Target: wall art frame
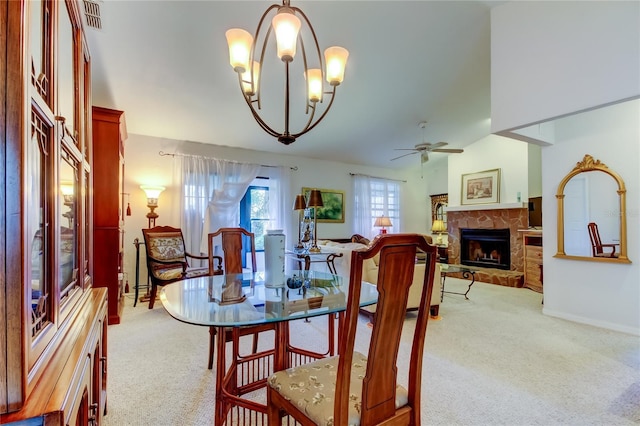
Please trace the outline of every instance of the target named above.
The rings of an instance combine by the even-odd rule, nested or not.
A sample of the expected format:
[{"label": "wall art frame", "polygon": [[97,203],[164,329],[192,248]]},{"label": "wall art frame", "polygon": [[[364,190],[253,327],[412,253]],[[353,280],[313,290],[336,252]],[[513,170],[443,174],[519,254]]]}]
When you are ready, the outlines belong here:
[{"label": "wall art frame", "polygon": [[466,174],[462,174],[461,197],[461,205],[490,204],[500,202],[500,169],[493,169],[484,171]]},{"label": "wall art frame", "polygon": [[[321,193],[324,206],[317,209],[317,223],[345,223],[345,191],[328,189],[304,187],[302,189],[302,193],[308,201],[308,199],[311,189],[318,189]],[[310,216],[313,220],[314,210],[316,209],[311,209]]]}]

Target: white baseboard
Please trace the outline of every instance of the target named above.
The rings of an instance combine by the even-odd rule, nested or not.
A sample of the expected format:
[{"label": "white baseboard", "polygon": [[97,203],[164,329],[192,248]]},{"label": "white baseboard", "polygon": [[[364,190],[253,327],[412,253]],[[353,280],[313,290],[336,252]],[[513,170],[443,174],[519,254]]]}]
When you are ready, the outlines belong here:
[{"label": "white baseboard", "polygon": [[602,328],[637,336],[640,336],[640,328],[627,327],[619,324],[602,321],[596,321],[590,318],[587,318],[575,315],[568,314],[564,312],[559,312],[543,308],[542,313],[546,315],[570,321]]}]

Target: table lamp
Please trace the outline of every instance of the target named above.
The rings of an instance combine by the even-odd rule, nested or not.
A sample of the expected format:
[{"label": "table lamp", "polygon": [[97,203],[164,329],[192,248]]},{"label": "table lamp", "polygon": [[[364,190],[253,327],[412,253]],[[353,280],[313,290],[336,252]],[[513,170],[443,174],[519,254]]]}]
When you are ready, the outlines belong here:
[{"label": "table lamp", "polygon": [[441,246],[442,242],[442,233],[445,233],[447,230],[443,220],[439,219],[437,219],[433,221],[431,232],[438,235],[436,239],[436,244]]},{"label": "table lamp", "polygon": [[296,196],[294,201],[293,210],[299,212],[298,221],[297,228],[298,226],[298,240],[297,244],[294,248],[296,252],[303,251],[304,247],[301,240],[301,228],[303,225],[303,215],[306,208],[306,201],[304,195],[300,194]]},{"label": "table lamp", "polygon": [[380,232],[380,234],[386,234],[387,232],[386,227],[391,227],[392,225],[390,218],[383,215],[381,216],[376,218],[374,225],[374,227],[378,227],[382,228]]},{"label": "table lamp", "polygon": [[317,253],[321,251],[317,246],[317,207],[323,207],[323,202],[322,198],[321,191],[317,189],[312,189],[309,194],[307,202],[307,208],[313,208],[313,242],[311,247],[308,251]]}]

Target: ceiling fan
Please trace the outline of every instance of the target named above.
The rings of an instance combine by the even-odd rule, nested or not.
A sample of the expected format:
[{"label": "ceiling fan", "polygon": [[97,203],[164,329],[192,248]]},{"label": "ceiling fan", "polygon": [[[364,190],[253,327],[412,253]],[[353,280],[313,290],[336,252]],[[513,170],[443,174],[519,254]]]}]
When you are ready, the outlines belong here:
[{"label": "ceiling fan", "polygon": [[414,148],[396,149],[394,150],[407,151],[413,151],[391,159],[390,161],[396,160],[400,158],[418,153],[420,153],[421,163],[422,164],[426,163],[429,159],[429,152],[457,153],[461,153],[465,150],[461,149],[453,149],[441,148],[449,144],[447,142],[443,142],[431,143],[424,141],[424,129],[427,123],[422,121],[419,126],[423,131],[423,142],[414,146]]}]

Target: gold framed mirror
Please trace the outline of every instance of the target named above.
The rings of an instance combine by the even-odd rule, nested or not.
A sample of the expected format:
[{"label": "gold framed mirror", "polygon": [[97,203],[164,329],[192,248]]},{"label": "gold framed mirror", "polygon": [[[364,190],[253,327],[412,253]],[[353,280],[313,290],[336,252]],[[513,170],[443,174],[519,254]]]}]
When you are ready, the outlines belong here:
[{"label": "gold framed mirror", "polygon": [[442,236],[440,235],[447,233],[447,217],[446,208],[448,204],[448,193],[440,194],[431,195],[431,210],[432,214],[431,229],[432,233],[438,235],[439,244],[442,244]]},{"label": "gold framed mirror", "polygon": [[560,181],[556,195],[557,201],[557,254],[553,257],[601,262],[631,263],[627,256],[626,203],[626,188],[623,180],[618,173],[610,169],[603,163],[588,154]]}]

